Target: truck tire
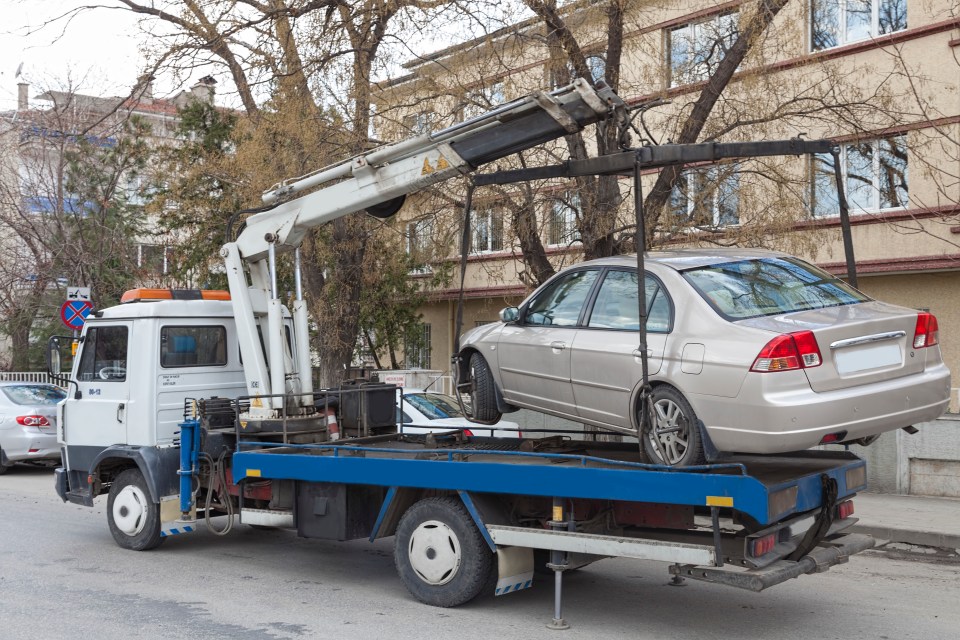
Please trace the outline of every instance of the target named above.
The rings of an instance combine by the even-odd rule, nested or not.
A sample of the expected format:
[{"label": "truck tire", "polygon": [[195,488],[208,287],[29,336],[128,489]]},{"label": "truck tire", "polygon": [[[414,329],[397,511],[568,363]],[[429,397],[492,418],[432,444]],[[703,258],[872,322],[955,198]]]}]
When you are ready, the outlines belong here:
[{"label": "truck tire", "polygon": [[[651,395],[651,401],[653,405],[654,421],[653,428],[645,434],[642,438],[645,453],[653,463],[679,467],[693,466],[703,464],[705,460],[698,424],[698,419],[692,407],[679,391],[667,385],[661,385],[654,388]],[[668,430],[659,437],[667,456],[665,462],[654,440],[655,429]]]},{"label": "truck tire", "polygon": [[470,515],[459,499],[447,497],[432,497],[417,502],[404,513],[397,528],[394,552],[395,562],[399,576],[410,593],[423,603],[440,607],[452,607],[471,601],[487,586],[492,592],[496,579],[494,556]]},{"label": "truck tire", "polygon": [[116,543],[123,548],[138,551],[144,551],[156,548],[166,539],[161,536],[159,504],[151,501],[150,494],[145,480],[139,469],[131,468],[123,471],[113,480],[109,493],[107,507],[107,517],[110,530]]},{"label": "truck tire", "polygon": [[478,420],[491,423],[499,421],[502,415],[497,408],[495,383],[489,365],[481,354],[475,353],[471,355],[469,363],[472,386],[471,400],[473,413],[473,417]]}]

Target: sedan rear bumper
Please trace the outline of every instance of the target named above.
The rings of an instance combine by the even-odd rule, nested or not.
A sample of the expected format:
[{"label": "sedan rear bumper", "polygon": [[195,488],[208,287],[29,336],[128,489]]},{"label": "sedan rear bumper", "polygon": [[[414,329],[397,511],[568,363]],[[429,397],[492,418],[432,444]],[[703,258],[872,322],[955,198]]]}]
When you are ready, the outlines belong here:
[{"label": "sedan rear bumper", "polygon": [[845,432],[840,440],[853,440],[936,419],[948,407],[950,392],[950,372],[942,365],[930,368],[922,374],[841,390],[817,393],[806,387],[774,389],[767,382],[774,376],[790,374],[760,374],[746,379],[738,397],[730,398],[694,394],[690,399],[697,413],[711,422],[705,426],[716,448],[721,451],[765,454],[802,450],[818,445],[825,435]]},{"label": "sedan rear bumper", "polygon": [[37,460],[60,460],[60,451],[55,432],[48,433],[40,431],[33,427],[21,427],[4,432],[2,436],[2,449],[7,462],[19,462]]}]

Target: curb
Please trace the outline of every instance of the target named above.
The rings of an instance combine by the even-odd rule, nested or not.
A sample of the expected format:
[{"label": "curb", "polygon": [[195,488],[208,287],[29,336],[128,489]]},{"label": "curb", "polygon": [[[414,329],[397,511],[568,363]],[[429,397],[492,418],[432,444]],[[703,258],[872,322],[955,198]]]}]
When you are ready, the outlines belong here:
[{"label": "curb", "polygon": [[960,534],[952,534],[929,531],[911,530],[858,523],[850,528],[852,532],[868,534],[879,540],[904,543],[932,547],[960,549]]}]

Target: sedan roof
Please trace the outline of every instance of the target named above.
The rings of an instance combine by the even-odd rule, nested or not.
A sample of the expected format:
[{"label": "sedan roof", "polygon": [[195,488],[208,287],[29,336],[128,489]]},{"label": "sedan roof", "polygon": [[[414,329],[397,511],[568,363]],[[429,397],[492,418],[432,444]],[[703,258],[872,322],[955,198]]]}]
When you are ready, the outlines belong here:
[{"label": "sedan roof", "polygon": [[[679,249],[667,251],[654,251],[645,253],[645,260],[667,266],[679,271],[734,261],[776,257],[782,257],[788,255],[781,252],[758,249],[732,248],[696,248],[694,249]],[[636,254],[628,254],[606,258],[602,258],[573,265],[574,267],[593,266],[636,266]]]}]

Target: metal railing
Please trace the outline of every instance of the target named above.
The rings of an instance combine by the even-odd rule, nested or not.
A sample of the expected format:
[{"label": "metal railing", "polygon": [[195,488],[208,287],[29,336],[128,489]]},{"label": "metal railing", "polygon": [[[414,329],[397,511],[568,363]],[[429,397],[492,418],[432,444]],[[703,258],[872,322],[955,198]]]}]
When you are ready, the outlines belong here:
[{"label": "metal railing", "polygon": [[0,381],[4,382],[8,381],[17,382],[44,383],[56,384],[46,372],[0,372]]}]

